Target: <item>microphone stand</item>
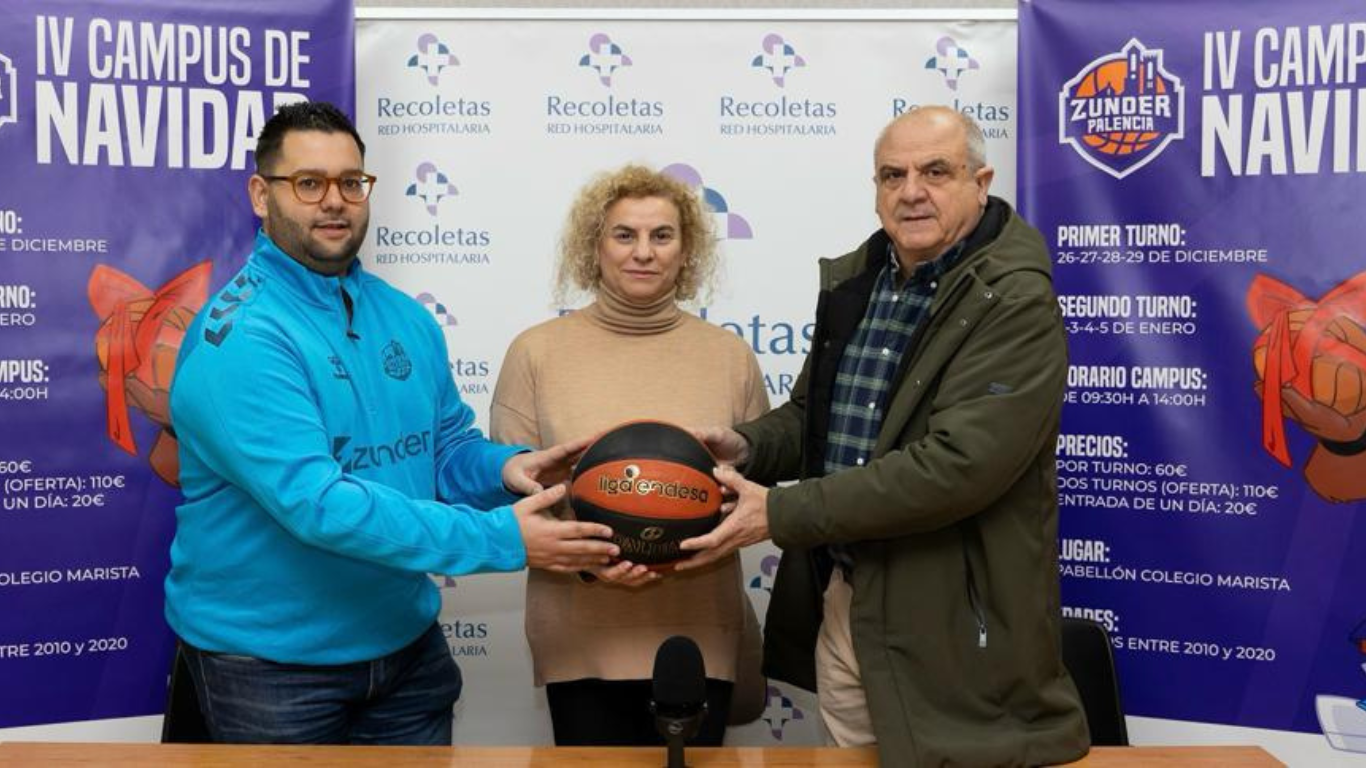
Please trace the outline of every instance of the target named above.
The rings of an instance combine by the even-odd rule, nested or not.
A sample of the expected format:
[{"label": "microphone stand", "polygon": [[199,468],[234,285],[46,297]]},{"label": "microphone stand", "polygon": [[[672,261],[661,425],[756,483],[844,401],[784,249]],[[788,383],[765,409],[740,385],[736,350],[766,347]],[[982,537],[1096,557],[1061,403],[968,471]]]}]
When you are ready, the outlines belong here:
[{"label": "microphone stand", "polygon": [[705,703],[695,713],[679,716],[661,713],[659,706],[652,701],[651,709],[655,716],[657,731],[666,738],[667,752],[667,768],[687,768],[684,755],[685,740],[695,736],[698,732],[707,712],[707,707]]}]

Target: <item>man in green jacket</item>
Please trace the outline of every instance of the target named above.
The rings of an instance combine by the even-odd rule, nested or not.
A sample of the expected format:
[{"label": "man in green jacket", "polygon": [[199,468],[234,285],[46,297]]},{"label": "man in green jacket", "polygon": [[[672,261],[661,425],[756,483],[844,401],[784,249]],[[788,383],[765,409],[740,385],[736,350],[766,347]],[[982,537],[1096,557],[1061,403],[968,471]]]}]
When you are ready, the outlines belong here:
[{"label": "man in green jacket", "polygon": [[[883,227],[856,250],[837,259],[823,259],[812,349],[788,403],[752,423],[697,431],[721,460],[746,472],[720,467],[717,476],[736,496],[732,511],[713,533],[682,543],[695,554],[679,568],[699,567],[746,545],[770,538],[784,550],[765,627],[765,671],[769,676],[818,692],[826,729],[840,745],[876,744],[884,765],[1033,765],[1074,761],[1087,751],[1089,738],[1077,691],[1061,661],[1055,448],[1067,371],[1066,338],[1052,286],[1049,256],[1040,234],[988,191],[994,171],[986,165],[982,132],[970,119],[946,107],[922,107],[892,120],[875,144],[876,209]],[[801,483],[770,489],[758,484],[801,479]]]}]

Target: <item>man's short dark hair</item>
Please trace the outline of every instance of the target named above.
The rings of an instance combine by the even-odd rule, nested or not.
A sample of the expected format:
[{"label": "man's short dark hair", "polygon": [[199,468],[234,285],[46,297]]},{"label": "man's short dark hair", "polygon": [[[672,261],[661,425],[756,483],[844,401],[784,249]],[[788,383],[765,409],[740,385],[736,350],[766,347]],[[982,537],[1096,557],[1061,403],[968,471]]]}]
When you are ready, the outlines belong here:
[{"label": "man's short dark hair", "polygon": [[353,138],[363,159],[365,152],[365,146],[349,118],[335,106],[327,102],[311,101],[287,104],[281,107],[264,125],[259,135],[255,151],[255,163],[258,172],[269,169],[279,156],[285,135],[291,131],[320,131],[326,133],[346,132]]}]

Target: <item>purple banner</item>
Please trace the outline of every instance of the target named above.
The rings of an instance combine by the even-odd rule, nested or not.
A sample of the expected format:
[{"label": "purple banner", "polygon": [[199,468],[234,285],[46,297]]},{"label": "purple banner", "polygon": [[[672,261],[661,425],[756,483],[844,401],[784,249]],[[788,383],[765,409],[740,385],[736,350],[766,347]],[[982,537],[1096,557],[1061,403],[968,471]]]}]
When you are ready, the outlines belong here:
[{"label": "purple banner", "polygon": [[1366,219],[1366,90],[1366,8],[1348,0],[1224,2],[1038,0],[1020,4],[1020,202],[1025,216],[1043,232],[1053,250],[1058,294],[1070,337],[1071,367],[1059,454],[1064,612],[1098,619],[1112,634],[1128,714],[1321,733],[1338,749],[1366,750],[1366,654],[1366,515]]},{"label": "purple banner", "polygon": [[183,331],[211,291],[236,270],[250,247],[256,226],[245,194],[256,134],[279,104],[311,98],[333,101],[349,111],[353,101],[354,12],[350,0],[305,0],[284,5],[257,0],[212,5],[188,0],[139,3],[62,0],[20,0],[0,5],[0,152],[7,176],[0,192],[0,583],[0,727],[161,713],[173,641],[162,617],[162,589],[178,499],[176,445],[167,414],[167,388]]}]

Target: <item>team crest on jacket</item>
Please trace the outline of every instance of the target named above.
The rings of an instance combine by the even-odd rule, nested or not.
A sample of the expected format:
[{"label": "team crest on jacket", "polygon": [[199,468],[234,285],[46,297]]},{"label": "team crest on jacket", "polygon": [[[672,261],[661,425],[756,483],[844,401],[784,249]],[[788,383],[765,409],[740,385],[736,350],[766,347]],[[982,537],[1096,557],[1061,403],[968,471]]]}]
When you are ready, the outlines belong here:
[{"label": "team crest on jacket", "polygon": [[392,340],[382,348],[384,368],[385,374],[397,380],[406,380],[412,372],[412,364],[403,347],[397,340]]},{"label": "team crest on jacket", "polygon": [[1146,48],[1138,39],[1131,39],[1121,51],[1104,55],[1086,65],[1064,85],[1059,95],[1059,143],[1068,144],[1086,161],[1116,178],[1123,178],[1156,158],[1172,140],[1183,138],[1184,114],[1184,90],[1180,79],[1163,68],[1163,50]]}]

